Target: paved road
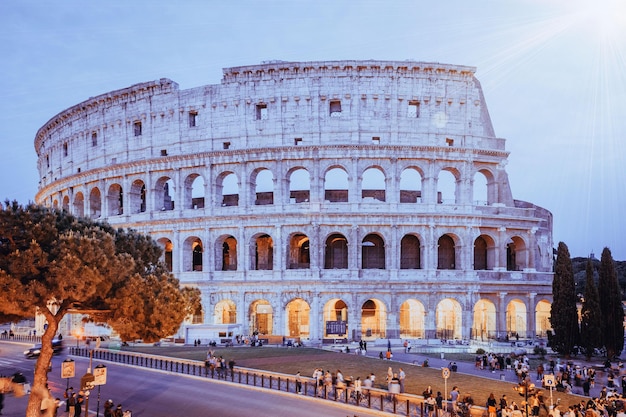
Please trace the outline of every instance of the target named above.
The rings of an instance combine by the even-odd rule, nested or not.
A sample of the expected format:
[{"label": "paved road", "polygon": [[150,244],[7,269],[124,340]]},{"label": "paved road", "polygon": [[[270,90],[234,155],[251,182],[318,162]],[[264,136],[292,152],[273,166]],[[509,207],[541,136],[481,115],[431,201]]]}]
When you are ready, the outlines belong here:
[{"label": "paved road", "polygon": [[[134,417],[203,417],[207,416],[230,417],[252,416],[259,417],[321,417],[342,417],[351,416],[366,417],[389,416],[389,414],[293,394],[239,385],[197,377],[176,375],[165,372],[144,370],[111,363],[104,363],[107,367],[107,384],[101,387],[100,398],[100,416],[103,415],[103,402],[110,398],[117,404],[121,402],[124,407],[132,410]],[[34,366],[34,360],[25,360],[22,355],[25,346],[0,342],[0,372],[7,374],[20,370],[32,381],[32,370]],[[54,396],[61,396],[68,382],[60,377],[60,364],[65,358],[64,354],[53,358],[53,370],[50,374],[49,384]],[[3,416],[23,417],[28,397],[17,398],[6,395]],[[85,358],[74,357],[76,364],[76,377],[70,380],[69,384],[77,388],[81,376],[86,372],[89,360]],[[92,392],[89,402],[90,416],[95,416],[97,411],[97,388]],[[66,414],[59,412],[59,417]],[[99,364],[94,361],[93,366]]]}]

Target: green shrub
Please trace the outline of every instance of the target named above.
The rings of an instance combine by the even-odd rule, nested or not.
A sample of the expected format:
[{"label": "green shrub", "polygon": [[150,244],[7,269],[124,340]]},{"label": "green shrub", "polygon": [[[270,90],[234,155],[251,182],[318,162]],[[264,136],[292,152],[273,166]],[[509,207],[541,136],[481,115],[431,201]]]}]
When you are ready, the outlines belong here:
[{"label": "green shrub", "polygon": [[481,348],[479,348],[476,350],[476,354],[481,354],[479,355],[485,354],[485,350]]}]

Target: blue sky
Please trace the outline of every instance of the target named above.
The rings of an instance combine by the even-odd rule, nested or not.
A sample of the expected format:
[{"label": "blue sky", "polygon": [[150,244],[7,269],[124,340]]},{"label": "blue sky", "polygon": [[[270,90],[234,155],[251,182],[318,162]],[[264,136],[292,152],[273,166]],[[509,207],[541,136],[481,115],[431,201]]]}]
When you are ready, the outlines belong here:
[{"label": "blue sky", "polygon": [[437,1],[369,0],[160,1],[64,1],[4,0],[0,2],[0,145],[0,197],[25,203],[34,199],[38,180],[33,142],[36,130],[57,113],[92,96],[165,76],[179,83],[182,89],[220,82],[223,67],[257,64],[269,60],[305,61],[354,59],[413,60],[476,66],[497,136],[506,139],[510,154],[507,168],[514,198],[536,203],[554,214],[554,240],[566,242],[572,256],[598,255],[608,245],[616,260],[626,260],[626,223],[623,214],[626,201],[626,2],[622,0],[448,0]]}]

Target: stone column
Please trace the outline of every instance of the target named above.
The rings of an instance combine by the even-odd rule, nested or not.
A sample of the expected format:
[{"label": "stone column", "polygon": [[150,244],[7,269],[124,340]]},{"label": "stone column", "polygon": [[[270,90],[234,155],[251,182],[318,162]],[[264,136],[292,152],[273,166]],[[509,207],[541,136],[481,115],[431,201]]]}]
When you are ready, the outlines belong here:
[{"label": "stone column", "polygon": [[507,248],[506,241],[507,243],[506,230],[505,226],[498,229],[499,235],[499,241],[496,245],[496,259],[497,261],[494,270],[506,271],[507,267]]},{"label": "stone column", "polygon": [[532,340],[535,340],[536,336],[536,316],[535,312],[536,306],[536,299],[537,293],[531,292],[528,296],[528,301],[529,305],[527,307],[527,334],[526,336]]},{"label": "stone column", "polygon": [[359,252],[361,246],[359,238],[359,229],[357,225],[352,225],[350,231],[350,236],[348,240],[348,269],[352,271],[359,269],[359,262],[361,258],[361,254]]},{"label": "stone column", "polygon": [[508,332],[506,321],[506,305],[505,298],[507,294],[506,292],[499,292],[498,295],[497,318],[497,326],[496,330],[498,337],[505,337]]}]

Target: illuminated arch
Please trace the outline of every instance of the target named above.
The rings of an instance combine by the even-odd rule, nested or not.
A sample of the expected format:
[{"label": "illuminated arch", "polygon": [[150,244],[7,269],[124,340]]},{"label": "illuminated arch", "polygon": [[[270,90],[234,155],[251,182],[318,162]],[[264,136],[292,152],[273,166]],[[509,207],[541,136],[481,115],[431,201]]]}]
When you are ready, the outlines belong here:
[{"label": "illuminated arch", "polygon": [[436,311],[436,330],[437,338],[449,340],[450,339],[461,339],[462,335],[462,309],[460,303],[453,299],[447,298],[442,300],[437,304]]},{"label": "illuminated arch", "polygon": [[233,301],[229,299],[219,301],[215,306],[214,311],[214,324],[235,324],[237,321],[237,312],[236,305]]},{"label": "illuminated arch", "polygon": [[286,307],[286,314],[287,318],[286,323],[286,334],[290,337],[297,337],[307,339],[310,337],[310,307],[307,302],[300,298],[296,298],[288,303]]},{"label": "illuminated arch", "polygon": [[[323,310],[323,323],[325,324],[323,332],[324,338],[343,338],[347,336],[348,332],[348,308],[346,303],[342,299],[334,298],[325,303]],[[330,321],[335,326],[328,326]],[[332,333],[328,331],[332,329]]]},{"label": "illuminated arch", "polygon": [[475,303],[473,311],[472,338],[481,340],[494,339],[496,336],[496,311],[495,304],[489,300],[482,299]]},{"label": "illuminated arch", "polygon": [[273,334],[273,309],[270,303],[266,300],[256,300],[250,304],[249,313],[249,328],[261,335],[269,335]]},{"label": "illuminated arch", "polygon": [[425,328],[424,321],[426,312],[424,306],[421,302],[414,299],[409,299],[402,303],[400,307],[400,315],[399,319],[400,333],[400,338],[406,339],[409,338],[423,338],[425,335]]},{"label": "illuminated arch", "polygon": [[513,337],[518,336],[522,338],[527,338],[527,311],[525,303],[517,298],[508,303],[506,311],[506,323],[507,333]]},{"label": "illuminated arch", "polygon": [[387,314],[385,306],[380,300],[374,299],[369,299],[362,304],[361,311],[361,327],[362,331],[365,335],[364,339],[369,339],[386,338],[386,326]]}]

